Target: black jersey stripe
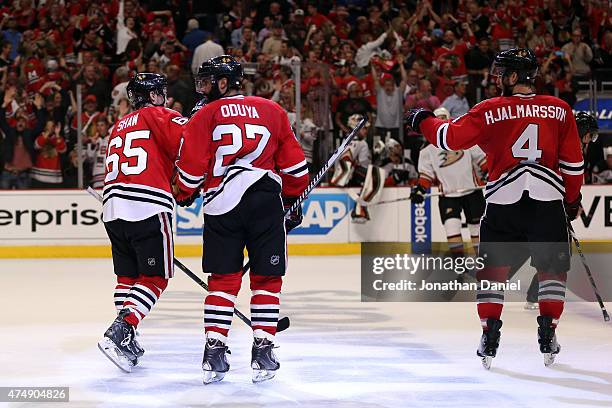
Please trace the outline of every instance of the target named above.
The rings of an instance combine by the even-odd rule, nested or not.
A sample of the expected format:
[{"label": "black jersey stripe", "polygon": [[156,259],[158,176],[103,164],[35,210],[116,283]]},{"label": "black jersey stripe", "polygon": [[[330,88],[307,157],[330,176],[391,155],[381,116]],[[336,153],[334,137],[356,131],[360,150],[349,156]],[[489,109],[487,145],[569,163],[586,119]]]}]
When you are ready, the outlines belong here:
[{"label": "black jersey stripe", "polygon": [[525,169],[517,174],[510,178],[505,178],[502,184],[498,185],[494,190],[485,190],[485,199],[487,199],[503,187],[510,184],[522,176],[523,174],[528,173],[552,186],[554,188],[563,196],[564,194],[564,189],[559,187],[548,178],[540,174],[534,172],[529,169],[525,168]]},{"label": "black jersey stripe", "polygon": [[562,188],[563,184],[561,176],[560,176],[549,169],[543,166],[532,163],[521,163],[508,172],[505,177],[503,177],[493,182],[487,184],[486,188],[489,190],[494,189],[498,184],[502,183],[507,179],[517,172],[521,171],[527,167],[539,170],[549,175],[553,179],[550,181],[557,181]]},{"label": "black jersey stripe", "polygon": [[169,194],[167,194],[142,188],[120,185],[111,185],[103,190],[103,196],[106,196],[109,192],[118,191],[128,193],[132,192],[133,193],[137,193],[144,194],[161,198],[171,203],[173,202],[172,196]]},{"label": "black jersey stripe", "polygon": [[150,198],[127,195],[116,192],[112,192],[104,198],[103,203],[104,205],[110,199],[115,197],[127,200],[135,201],[144,202],[160,205],[174,211],[174,205],[163,202],[158,201]]}]

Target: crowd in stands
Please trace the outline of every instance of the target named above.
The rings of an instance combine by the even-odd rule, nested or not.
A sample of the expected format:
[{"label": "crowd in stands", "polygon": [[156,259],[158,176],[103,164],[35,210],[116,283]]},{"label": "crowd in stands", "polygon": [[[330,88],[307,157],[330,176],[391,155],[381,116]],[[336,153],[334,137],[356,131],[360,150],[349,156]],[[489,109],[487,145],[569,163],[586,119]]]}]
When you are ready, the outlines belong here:
[{"label": "crowd in stands", "polygon": [[[295,121],[295,66],[300,65],[300,138],[308,160],[317,162],[317,146],[321,138],[338,138],[349,130],[348,118],[356,113],[368,116],[372,125],[368,139],[370,149],[378,140],[393,141],[394,151],[407,152],[405,159],[415,163],[424,140],[416,134],[402,134],[402,111],[411,107],[446,108],[452,117],[459,116],[480,100],[499,95],[488,70],[496,52],[516,46],[533,48],[542,66],[536,84],[537,92],[557,95],[572,105],[577,101],[578,83],[612,67],[612,10],[607,1],[592,0],[405,0],[327,0],[315,1],[223,0],[215,2],[190,0],[0,0],[0,128],[0,188],[72,188],[78,185],[78,162],[85,162],[85,184],[101,185],[109,126],[131,111],[126,92],[127,81],[137,72],[164,73],[168,79],[169,106],[187,116],[198,99],[193,87],[193,76],[202,61],[228,52],[245,64],[244,92],[272,99],[280,103]],[[589,148],[588,169],[592,183],[611,183],[612,150],[598,142]],[[77,100],[81,100],[81,119],[77,118]],[[82,125],[81,135],[76,135],[79,120]]]}]

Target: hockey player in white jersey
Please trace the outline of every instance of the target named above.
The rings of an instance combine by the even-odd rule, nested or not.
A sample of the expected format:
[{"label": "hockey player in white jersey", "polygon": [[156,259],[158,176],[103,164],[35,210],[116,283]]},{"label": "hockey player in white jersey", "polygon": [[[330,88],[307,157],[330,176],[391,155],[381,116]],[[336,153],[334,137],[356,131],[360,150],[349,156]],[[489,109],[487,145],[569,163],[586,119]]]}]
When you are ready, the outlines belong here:
[{"label": "hockey player in white jersey", "polygon": [[[440,216],[446,233],[450,251],[453,256],[464,256],[464,251],[461,230],[462,224],[461,215],[463,211],[469,229],[471,240],[474,246],[478,246],[480,221],[485,209],[485,202],[482,191],[478,189],[486,174],[486,157],[483,151],[477,146],[465,150],[453,151],[446,151],[429,144],[420,151],[418,166],[419,179],[411,194],[411,200],[417,204],[422,203],[425,198],[426,190],[437,183],[443,195],[439,199],[439,206]],[[444,108],[440,108],[433,113],[441,119],[448,119],[448,111]]]},{"label": "hockey player in white jersey", "polygon": [[[340,187],[355,186],[361,186],[364,181],[368,167],[372,160],[370,150],[366,140],[370,124],[369,122],[359,130],[355,139],[353,139],[336,164],[330,184],[336,186]],[[357,123],[361,120],[361,115],[355,114],[348,118],[347,126],[352,129],[356,127]]]},{"label": "hockey player in white jersey", "polygon": [[86,157],[92,168],[92,178],[90,183],[93,188],[102,188],[104,185],[104,181],[106,169],[105,163],[108,145],[109,123],[104,115],[98,115],[95,121],[95,127],[96,131],[94,140],[89,143],[86,148]]},{"label": "hockey player in white jersey", "polygon": [[[351,187],[362,186],[359,194],[351,196],[356,203],[351,213],[351,218],[353,222],[363,223],[370,219],[366,206],[375,203],[380,197],[384,185],[385,173],[380,167],[374,166],[372,164],[371,152],[366,140],[370,123],[368,122],[358,133],[356,139],[354,139],[336,164],[334,173],[330,184],[339,187]],[[356,127],[361,118],[361,115],[355,114],[348,118],[347,126],[352,129]]]}]

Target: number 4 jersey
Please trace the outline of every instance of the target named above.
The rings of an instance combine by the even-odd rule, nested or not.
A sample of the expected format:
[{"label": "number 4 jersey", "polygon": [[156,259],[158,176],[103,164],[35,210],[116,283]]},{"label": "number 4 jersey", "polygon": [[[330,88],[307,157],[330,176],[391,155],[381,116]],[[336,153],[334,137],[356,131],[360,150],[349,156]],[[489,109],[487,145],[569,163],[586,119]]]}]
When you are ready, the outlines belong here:
[{"label": "number 4 jersey", "polygon": [[461,150],[477,145],[486,153],[490,180],[486,186],[485,197],[489,203],[510,204],[519,200],[525,190],[532,199],[543,201],[564,200],[571,202],[577,199],[583,179],[583,159],[580,142],[574,117],[569,105],[560,99],[551,96],[530,94],[518,94],[508,97],[499,97],[486,100],[473,107],[468,113],[449,122],[430,117],[421,122],[420,130],[432,144],[446,150]]},{"label": "number 4 jersey", "polygon": [[244,192],[264,175],[268,175],[282,186],[282,194],[288,196],[299,196],[308,183],[308,168],[300,145],[293,133],[286,113],[278,104],[260,97],[236,95],[219,99],[207,105],[196,113],[185,126],[184,141],[181,148],[180,158],[177,162],[179,197],[188,196],[206,180],[204,184],[204,213],[212,215],[220,215],[232,210],[240,201]]},{"label": "number 4 jersey", "polygon": [[117,219],[132,221],[142,220],[162,212],[173,213],[175,203],[171,190],[171,182],[174,172],[174,166],[179,150],[183,126],[188,121],[177,112],[167,108],[149,105],[125,116],[115,123],[109,137],[106,161],[106,172],[103,191],[103,221],[108,222]]}]

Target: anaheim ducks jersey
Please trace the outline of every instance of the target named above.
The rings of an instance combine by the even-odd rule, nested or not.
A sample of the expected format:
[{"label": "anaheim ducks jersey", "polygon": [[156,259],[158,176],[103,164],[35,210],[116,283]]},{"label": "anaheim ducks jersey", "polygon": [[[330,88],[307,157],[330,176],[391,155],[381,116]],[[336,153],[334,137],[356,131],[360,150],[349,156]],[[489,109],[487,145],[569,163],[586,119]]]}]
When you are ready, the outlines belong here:
[{"label": "anaheim ducks jersey", "polygon": [[479,185],[479,174],[486,165],[486,158],[484,153],[479,147],[475,146],[466,150],[451,151],[440,149],[431,144],[429,144],[420,151],[418,164],[419,178],[419,184],[426,188],[430,187],[434,184],[439,184],[442,191],[448,197],[460,197],[472,193],[472,191],[457,192],[460,190],[473,189]]},{"label": "anaheim ducks jersey", "polygon": [[175,111],[164,107],[148,106],[135,111],[125,116],[115,123],[109,136],[106,160],[106,172],[103,191],[103,222],[119,219],[130,221],[142,220],[163,212],[174,213],[175,200],[171,192],[171,182],[174,172],[174,164],[178,154],[183,126],[188,120]]},{"label": "anaheim ducks jersey", "polygon": [[581,145],[572,111],[567,103],[556,97],[531,94],[516,94],[512,96],[488,99],[474,106],[468,113],[450,121],[446,121],[430,117],[421,122],[420,131],[434,145],[446,150],[459,150],[479,145],[488,157],[489,181],[484,192],[488,203],[510,204],[518,201],[526,190],[531,198],[542,201],[565,200],[570,203],[577,199],[582,185],[584,164]]}]

